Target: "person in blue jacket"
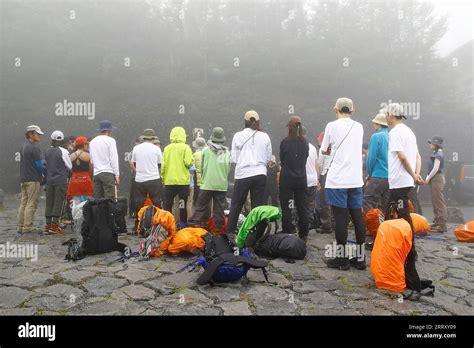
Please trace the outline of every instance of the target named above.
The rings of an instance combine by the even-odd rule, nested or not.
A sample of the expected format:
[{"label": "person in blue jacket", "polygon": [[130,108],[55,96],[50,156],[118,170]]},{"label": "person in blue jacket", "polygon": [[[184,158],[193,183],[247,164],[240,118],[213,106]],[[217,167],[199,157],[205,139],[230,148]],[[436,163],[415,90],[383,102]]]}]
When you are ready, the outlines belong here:
[{"label": "person in blue jacket", "polygon": [[389,141],[388,126],[385,115],[378,113],[372,121],[375,133],[371,136],[368,148],[367,161],[367,175],[366,182],[367,182],[364,194],[364,202],[363,207],[365,213],[373,209],[377,208],[384,211],[388,203],[389,195],[388,172],[388,151]]}]

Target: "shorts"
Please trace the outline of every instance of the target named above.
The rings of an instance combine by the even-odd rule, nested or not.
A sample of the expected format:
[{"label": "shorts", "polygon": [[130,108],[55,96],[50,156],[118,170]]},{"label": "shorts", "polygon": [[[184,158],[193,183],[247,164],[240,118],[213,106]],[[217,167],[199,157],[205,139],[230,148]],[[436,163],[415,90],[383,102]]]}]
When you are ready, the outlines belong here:
[{"label": "shorts", "polygon": [[363,191],[361,186],[360,188],[338,189],[326,188],[326,201],[328,205],[339,207],[341,208],[358,209],[362,208],[363,204]]}]

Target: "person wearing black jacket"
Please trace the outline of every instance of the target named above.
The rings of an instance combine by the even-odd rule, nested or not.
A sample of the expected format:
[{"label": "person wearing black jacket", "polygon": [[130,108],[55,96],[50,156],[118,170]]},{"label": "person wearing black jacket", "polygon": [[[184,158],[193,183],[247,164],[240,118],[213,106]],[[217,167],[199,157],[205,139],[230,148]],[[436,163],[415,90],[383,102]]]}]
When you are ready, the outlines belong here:
[{"label": "person wearing black jacket", "polygon": [[309,153],[309,146],[308,142],[303,134],[302,121],[299,116],[291,116],[288,123],[288,136],[280,143],[280,153],[281,169],[279,187],[280,203],[282,211],[282,224],[284,233],[289,233],[293,230],[292,225],[292,208],[296,206],[298,217],[298,227],[299,237],[306,242],[308,231],[308,213],[307,209],[308,205],[306,191],[307,187],[306,164]]}]

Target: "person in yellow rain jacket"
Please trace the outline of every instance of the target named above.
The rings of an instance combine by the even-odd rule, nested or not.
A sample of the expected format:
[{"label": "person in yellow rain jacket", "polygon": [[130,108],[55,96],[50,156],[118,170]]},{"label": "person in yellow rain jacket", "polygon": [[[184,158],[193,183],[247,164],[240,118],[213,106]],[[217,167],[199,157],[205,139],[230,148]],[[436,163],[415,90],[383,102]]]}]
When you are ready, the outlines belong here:
[{"label": "person in yellow rain jacket", "polygon": [[163,158],[161,168],[161,174],[164,186],[164,209],[171,212],[174,198],[177,194],[179,198],[180,222],[180,227],[183,228],[187,226],[187,213],[186,206],[189,193],[190,178],[189,169],[193,164],[193,157],[191,148],[186,143],[186,133],[184,128],[180,127],[174,127],[170,133],[170,144],[165,147],[163,154]]}]

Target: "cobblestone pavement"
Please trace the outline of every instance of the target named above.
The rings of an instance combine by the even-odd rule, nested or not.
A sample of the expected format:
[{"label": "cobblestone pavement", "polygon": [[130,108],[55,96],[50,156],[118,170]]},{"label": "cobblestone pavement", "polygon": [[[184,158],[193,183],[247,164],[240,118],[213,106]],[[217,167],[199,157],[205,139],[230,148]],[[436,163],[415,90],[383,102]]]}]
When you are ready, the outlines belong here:
[{"label": "cobblestone pavement", "polygon": [[[77,262],[64,262],[66,248],[60,244],[74,235],[69,228],[64,236],[42,236],[37,233],[18,235],[15,226],[18,201],[11,197],[0,212],[0,243],[38,244],[38,260],[34,262],[26,259],[0,259],[0,315],[454,315],[474,315],[474,244],[460,243],[456,241],[452,232],[454,225],[450,225],[447,242],[417,239],[418,258],[417,267],[421,277],[432,279],[436,286],[436,293],[434,298],[425,297],[416,302],[399,300],[397,296],[376,288],[370,270],[361,271],[353,269],[346,271],[329,270],[323,262],[325,246],[333,242],[334,236],[317,234],[311,231],[308,243],[308,253],[305,260],[288,263],[280,259],[271,260],[269,266],[270,281],[276,284],[265,283],[261,271],[249,271],[248,281],[216,286],[198,286],[195,282],[200,272],[174,273],[190,260],[192,256],[166,256],[145,261],[131,259],[123,263],[109,263],[121,255],[117,252],[88,257]],[[137,238],[128,235],[119,237],[122,242],[137,250],[138,244]],[[38,223],[42,222],[39,217],[44,210],[44,200],[37,211]]]}]

